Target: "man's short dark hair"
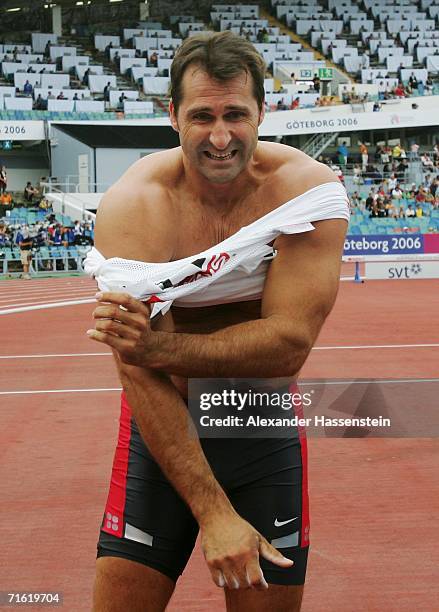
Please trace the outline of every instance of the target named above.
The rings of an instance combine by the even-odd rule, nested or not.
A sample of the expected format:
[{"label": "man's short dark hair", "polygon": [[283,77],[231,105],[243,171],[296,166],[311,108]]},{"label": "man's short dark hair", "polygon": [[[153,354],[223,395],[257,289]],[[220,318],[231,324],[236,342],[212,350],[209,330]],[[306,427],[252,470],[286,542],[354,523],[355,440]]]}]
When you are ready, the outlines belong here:
[{"label": "man's short dark hair", "polygon": [[264,88],[265,62],[251,42],[229,31],[209,34],[204,34],[186,38],[182,45],[178,48],[172,63],[170,73],[171,78],[170,93],[176,113],[182,100],[182,80],[185,72],[189,65],[196,65],[201,67],[211,78],[222,82],[230,80],[245,72],[253,77],[253,94],[257,102],[260,111],[263,106],[265,94]]}]

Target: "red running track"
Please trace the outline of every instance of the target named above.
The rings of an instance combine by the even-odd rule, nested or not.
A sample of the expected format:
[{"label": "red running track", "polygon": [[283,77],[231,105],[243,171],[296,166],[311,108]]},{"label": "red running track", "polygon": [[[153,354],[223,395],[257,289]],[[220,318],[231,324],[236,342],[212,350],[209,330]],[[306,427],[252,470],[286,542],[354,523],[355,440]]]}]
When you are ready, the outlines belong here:
[{"label": "red running track", "polygon": [[[74,612],[90,610],[96,539],[106,494],[118,423],[118,391],[91,391],[37,394],[38,390],[113,389],[119,387],[111,356],[89,354],[108,352],[84,336],[90,324],[91,304],[1,315],[0,380],[1,419],[0,477],[2,484],[2,518],[0,528],[4,553],[0,567],[0,590],[63,591],[64,609]],[[439,447],[437,439],[338,439],[310,438],[311,553],[302,612],[429,612],[437,609],[439,556],[436,542],[437,527]],[[311,377],[437,377],[439,349],[439,294],[437,281],[373,281],[360,286],[343,282],[337,303],[302,374]],[[222,594],[212,583],[200,551],[197,547],[168,608],[171,612],[216,612],[224,609]],[[93,296],[94,286],[90,281],[82,278],[0,282],[0,298],[4,308],[13,303],[51,303],[56,295],[67,300]]]}]

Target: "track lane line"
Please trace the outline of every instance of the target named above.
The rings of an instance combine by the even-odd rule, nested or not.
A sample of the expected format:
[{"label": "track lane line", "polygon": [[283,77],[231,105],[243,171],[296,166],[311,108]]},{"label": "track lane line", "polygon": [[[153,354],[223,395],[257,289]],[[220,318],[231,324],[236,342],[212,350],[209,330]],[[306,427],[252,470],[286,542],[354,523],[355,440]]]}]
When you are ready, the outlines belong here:
[{"label": "track lane line", "polygon": [[[353,385],[356,384],[394,384],[392,385],[406,384],[439,383],[439,378],[422,378],[420,379],[369,379],[359,380],[355,379],[331,381],[299,381],[299,385],[304,386]],[[46,394],[69,393],[82,393],[105,392],[111,392],[122,391],[122,388],[78,388],[76,389],[56,389],[34,390],[10,390],[0,391],[0,396],[5,395],[23,395]]]},{"label": "track lane line", "polygon": [[[320,350],[359,350],[364,349],[369,350],[386,348],[387,349],[416,348],[439,348],[439,343],[430,343],[428,344],[411,344],[389,345],[365,345],[343,346],[323,346],[313,347],[313,351]],[[0,355],[0,359],[24,359],[47,358],[70,357],[83,357],[106,356],[113,355],[109,352],[97,352],[95,353],[86,353],[42,354],[3,355]]]}]

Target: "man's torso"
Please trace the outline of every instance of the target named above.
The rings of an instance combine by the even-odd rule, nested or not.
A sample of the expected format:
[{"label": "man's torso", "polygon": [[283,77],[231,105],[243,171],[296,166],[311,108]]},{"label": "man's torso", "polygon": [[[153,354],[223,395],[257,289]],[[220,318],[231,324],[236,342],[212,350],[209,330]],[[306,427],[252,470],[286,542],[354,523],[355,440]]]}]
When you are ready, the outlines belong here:
[{"label": "man's torso", "polygon": [[[166,200],[158,202],[154,214],[173,217],[170,225],[174,228],[172,260],[179,260],[199,253],[225,240],[240,229],[311,188],[302,178],[302,170],[311,166],[322,167],[318,163],[293,148],[271,143],[259,143],[255,157],[256,163],[252,178],[252,183],[243,189],[242,197],[225,209],[207,206],[201,201],[194,198],[194,193],[185,181],[180,147],[155,156],[152,177],[150,168],[139,163],[136,177],[133,182],[134,173],[128,171],[119,182],[128,199],[132,192],[145,192],[145,199],[139,198],[133,215],[139,214],[139,224],[144,223],[142,207],[148,207],[148,181],[158,183]],[[207,333],[242,322],[259,318],[261,304],[260,300],[193,308],[171,307],[176,331],[191,333]],[[131,257],[149,262],[145,241],[145,257]],[[157,240],[157,236],[148,235],[149,240]],[[292,166],[295,170],[296,177],[291,176]],[[130,238],[139,242],[139,237]],[[142,178],[143,168],[146,174]]]}]

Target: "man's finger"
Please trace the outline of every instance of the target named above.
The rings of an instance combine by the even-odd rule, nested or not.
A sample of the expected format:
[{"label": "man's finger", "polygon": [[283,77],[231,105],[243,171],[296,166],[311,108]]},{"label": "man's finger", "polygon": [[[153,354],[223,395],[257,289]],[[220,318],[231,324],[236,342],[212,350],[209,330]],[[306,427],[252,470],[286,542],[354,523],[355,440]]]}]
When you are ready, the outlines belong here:
[{"label": "man's finger", "polygon": [[96,301],[102,302],[116,304],[125,308],[130,312],[135,313],[142,313],[144,314],[148,312],[144,304],[140,301],[134,298],[127,293],[107,292],[99,292],[95,294]]},{"label": "man's finger", "polygon": [[240,586],[245,587],[246,585],[244,584],[240,585],[240,583],[237,577],[230,571],[226,571],[223,573],[225,581],[225,586],[230,589],[235,590],[240,588]]},{"label": "man's finger", "polygon": [[247,582],[250,587],[259,590],[267,590],[268,586],[261,568],[257,559],[255,559],[248,563],[246,568]]},{"label": "man's finger", "polygon": [[211,571],[212,577],[214,582],[219,588],[223,588],[225,585],[225,580],[222,571],[214,568],[212,568]]},{"label": "man's finger", "polygon": [[96,321],[95,328],[98,332],[99,331],[106,333],[111,333],[128,340],[133,340],[137,341],[138,337],[138,333],[129,326],[123,323],[121,323],[112,319],[100,319]]},{"label": "man's finger", "polygon": [[126,348],[126,341],[116,335],[110,333],[99,331],[95,329],[89,329],[86,333],[90,339],[102,343],[104,343],[122,353]]},{"label": "man's finger", "polygon": [[117,320],[139,329],[145,329],[145,314],[131,313],[118,307],[120,306],[107,304],[99,306],[94,310],[92,315],[94,319],[112,319]]},{"label": "man's finger", "polygon": [[278,566],[288,568],[286,567],[291,567],[294,563],[292,560],[285,557],[276,549],[264,539],[260,539],[259,551],[260,555],[265,559]]}]

